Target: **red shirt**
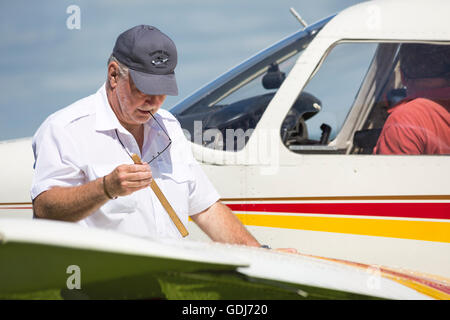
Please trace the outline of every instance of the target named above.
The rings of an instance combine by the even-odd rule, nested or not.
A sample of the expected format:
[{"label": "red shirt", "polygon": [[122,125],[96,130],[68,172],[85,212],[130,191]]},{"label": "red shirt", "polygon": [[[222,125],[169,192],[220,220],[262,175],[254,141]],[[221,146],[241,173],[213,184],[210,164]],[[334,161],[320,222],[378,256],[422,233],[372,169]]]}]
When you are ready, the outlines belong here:
[{"label": "red shirt", "polygon": [[389,116],[383,128],[373,152],[375,154],[450,154],[450,87],[417,92],[409,96],[397,105],[389,110],[388,109]]}]

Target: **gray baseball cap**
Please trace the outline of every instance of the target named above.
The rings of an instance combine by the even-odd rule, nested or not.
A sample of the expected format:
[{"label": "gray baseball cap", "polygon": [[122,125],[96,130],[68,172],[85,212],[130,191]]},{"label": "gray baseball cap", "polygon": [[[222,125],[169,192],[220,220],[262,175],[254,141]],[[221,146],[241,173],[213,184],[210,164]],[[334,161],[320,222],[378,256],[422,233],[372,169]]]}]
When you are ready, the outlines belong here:
[{"label": "gray baseball cap", "polygon": [[129,68],[129,73],[137,88],[142,92],[146,94],[153,95],[167,94],[168,95],[178,95],[178,90],[174,70],[177,64],[177,52],[175,44],[170,38],[155,27],[146,25],[139,25],[128,30],[119,35],[116,41],[113,51],[114,57]]}]

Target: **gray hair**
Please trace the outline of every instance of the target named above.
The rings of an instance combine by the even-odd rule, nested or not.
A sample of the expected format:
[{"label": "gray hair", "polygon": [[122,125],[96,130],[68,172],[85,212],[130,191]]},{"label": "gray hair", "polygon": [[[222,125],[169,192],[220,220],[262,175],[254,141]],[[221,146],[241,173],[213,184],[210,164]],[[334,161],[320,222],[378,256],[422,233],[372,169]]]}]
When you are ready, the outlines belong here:
[{"label": "gray hair", "polygon": [[118,64],[119,74],[121,77],[125,77],[128,76],[128,71],[129,73],[128,67],[124,65],[124,64],[117,60],[117,58],[112,54],[111,54],[108,60],[107,64],[108,66],[111,62],[115,62]]}]

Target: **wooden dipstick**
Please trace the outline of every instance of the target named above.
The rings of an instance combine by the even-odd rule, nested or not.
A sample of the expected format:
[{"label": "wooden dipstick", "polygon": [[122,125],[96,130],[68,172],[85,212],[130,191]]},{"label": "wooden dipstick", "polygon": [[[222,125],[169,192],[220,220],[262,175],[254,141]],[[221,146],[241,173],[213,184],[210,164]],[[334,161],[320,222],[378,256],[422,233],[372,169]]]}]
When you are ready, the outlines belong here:
[{"label": "wooden dipstick", "polygon": [[[151,188],[168,214],[182,236],[185,237],[189,234],[187,230],[170,204],[156,183],[154,179],[152,179],[150,185]],[[132,154],[132,158],[135,164],[142,164],[142,162],[138,154]]]}]

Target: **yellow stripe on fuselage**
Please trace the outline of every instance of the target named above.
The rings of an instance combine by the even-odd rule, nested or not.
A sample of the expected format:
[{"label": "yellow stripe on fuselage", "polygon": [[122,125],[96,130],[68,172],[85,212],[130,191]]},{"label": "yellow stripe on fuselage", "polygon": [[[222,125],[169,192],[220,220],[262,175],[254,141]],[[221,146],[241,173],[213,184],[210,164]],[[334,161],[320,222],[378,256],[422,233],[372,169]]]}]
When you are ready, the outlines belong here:
[{"label": "yellow stripe on fuselage", "polygon": [[363,235],[409,239],[431,241],[450,243],[450,222],[401,220],[360,218],[326,217],[296,216],[288,215],[236,214],[243,224],[250,226],[257,226],[277,228],[281,228],[339,233]]}]

